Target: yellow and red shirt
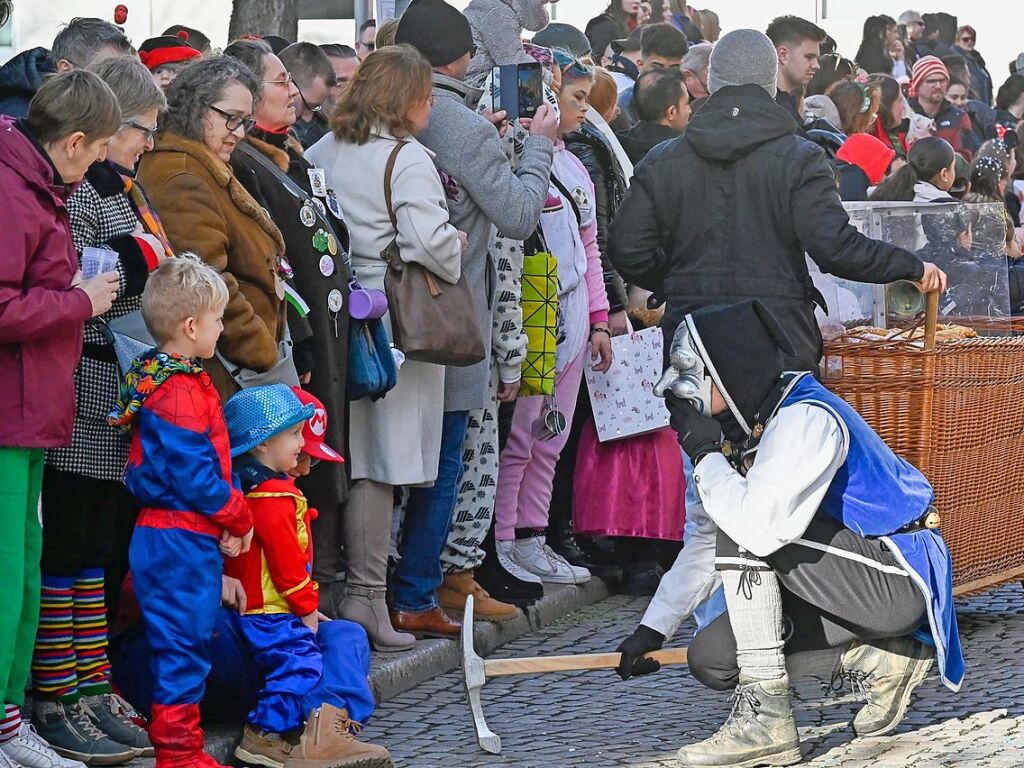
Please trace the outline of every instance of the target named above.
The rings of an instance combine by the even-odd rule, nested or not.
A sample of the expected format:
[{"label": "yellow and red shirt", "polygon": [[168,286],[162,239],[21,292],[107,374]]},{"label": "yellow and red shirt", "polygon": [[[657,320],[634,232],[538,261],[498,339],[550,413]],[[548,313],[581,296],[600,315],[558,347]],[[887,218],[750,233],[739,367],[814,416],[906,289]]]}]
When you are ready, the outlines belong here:
[{"label": "yellow and red shirt", "polygon": [[313,547],[310,524],[317,514],[290,478],[272,478],[262,482],[245,495],[252,512],[254,524],[254,535],[249,551],[234,558],[225,558],[225,574],[239,580],[245,589],[247,600],[246,614],[289,614],[303,616],[316,611],[319,605],[318,585],[312,578]]}]

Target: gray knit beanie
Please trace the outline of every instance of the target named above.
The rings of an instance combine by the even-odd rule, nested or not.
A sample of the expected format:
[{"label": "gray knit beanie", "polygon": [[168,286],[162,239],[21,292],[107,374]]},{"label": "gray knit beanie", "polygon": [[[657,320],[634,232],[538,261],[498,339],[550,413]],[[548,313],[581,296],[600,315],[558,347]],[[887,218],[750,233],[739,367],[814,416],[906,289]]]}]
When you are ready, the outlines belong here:
[{"label": "gray knit beanie", "polygon": [[774,98],[777,92],[777,82],[778,60],[776,48],[769,38],[760,31],[748,29],[740,29],[727,33],[715,44],[710,57],[710,70],[708,80],[708,90],[713,94],[723,87],[753,84],[761,86]]}]

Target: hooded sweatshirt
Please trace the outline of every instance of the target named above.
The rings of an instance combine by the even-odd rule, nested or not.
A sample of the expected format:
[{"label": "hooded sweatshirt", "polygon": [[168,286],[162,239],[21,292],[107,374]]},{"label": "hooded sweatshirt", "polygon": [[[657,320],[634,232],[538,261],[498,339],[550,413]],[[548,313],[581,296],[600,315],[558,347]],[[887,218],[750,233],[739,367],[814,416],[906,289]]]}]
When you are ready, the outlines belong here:
[{"label": "hooded sweatshirt", "polygon": [[865,237],[852,226],[836,191],[835,177],[821,149],[796,135],[796,121],[757,84],[719,89],[693,116],[682,138],[656,146],[636,168],[632,185],[611,228],[609,247],[612,262],[626,281],[666,297],[667,307],[662,324],[668,341],[685,315],[695,309],[760,297],[784,326],[801,363],[813,367],[820,357],[821,337],[812,307],[820,299],[807,270],[805,251],[824,272],[859,281],[883,283],[902,278],[918,280],[924,272],[920,259],[905,250]]},{"label": "hooded sweatshirt", "polygon": [[549,16],[543,0],[472,0],[463,13],[471,25],[473,40],[478,50],[471,62],[466,77],[467,82],[476,87],[481,88],[495,66],[533,62],[534,60],[523,51],[522,42],[523,31],[537,32],[545,28],[549,22]]},{"label": "hooded sweatshirt", "polygon": [[844,201],[860,201],[867,200],[867,191],[869,187],[877,186],[884,177],[896,154],[894,150],[873,135],[861,133],[851,135],[837,152],[840,174],[840,193]]}]

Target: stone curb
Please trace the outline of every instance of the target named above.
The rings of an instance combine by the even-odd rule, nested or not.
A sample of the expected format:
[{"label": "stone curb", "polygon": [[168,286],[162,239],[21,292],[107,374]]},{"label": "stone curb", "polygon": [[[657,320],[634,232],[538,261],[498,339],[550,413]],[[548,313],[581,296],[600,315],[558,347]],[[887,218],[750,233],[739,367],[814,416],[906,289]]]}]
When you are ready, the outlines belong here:
[{"label": "stone curb", "polygon": [[[477,652],[485,658],[503,645],[546,626],[583,607],[607,598],[612,593],[606,583],[597,577],[581,586],[546,585],[544,597],[516,618],[500,623],[474,622],[474,645]],[[447,640],[422,640],[410,651],[399,653],[373,653],[369,681],[378,703],[391,699],[425,681],[458,668],[461,664],[460,643]],[[238,725],[211,723],[206,725],[206,752],[223,764],[235,763],[232,753],[241,736]],[[137,760],[131,766],[144,765],[153,761]]]}]

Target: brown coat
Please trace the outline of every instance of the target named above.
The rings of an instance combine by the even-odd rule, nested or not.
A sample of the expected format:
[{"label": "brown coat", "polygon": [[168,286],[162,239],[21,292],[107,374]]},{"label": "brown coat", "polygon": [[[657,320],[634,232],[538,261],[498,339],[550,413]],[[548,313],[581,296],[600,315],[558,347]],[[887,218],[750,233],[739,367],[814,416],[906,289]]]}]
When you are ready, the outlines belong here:
[{"label": "brown coat", "polygon": [[[235,178],[230,167],[222,162],[203,144],[175,134],[164,134],[158,138],[154,150],[143,156],[139,176],[176,252],[193,252],[221,273],[228,287],[229,298],[224,317],[224,330],[217,348],[231,362],[259,371],[267,370],[277,362],[278,344],[285,329],[286,313],[276,291],[277,268],[284,251],[284,241],[275,223]],[[239,389],[216,358],[207,362],[206,366],[223,401]]]}]

